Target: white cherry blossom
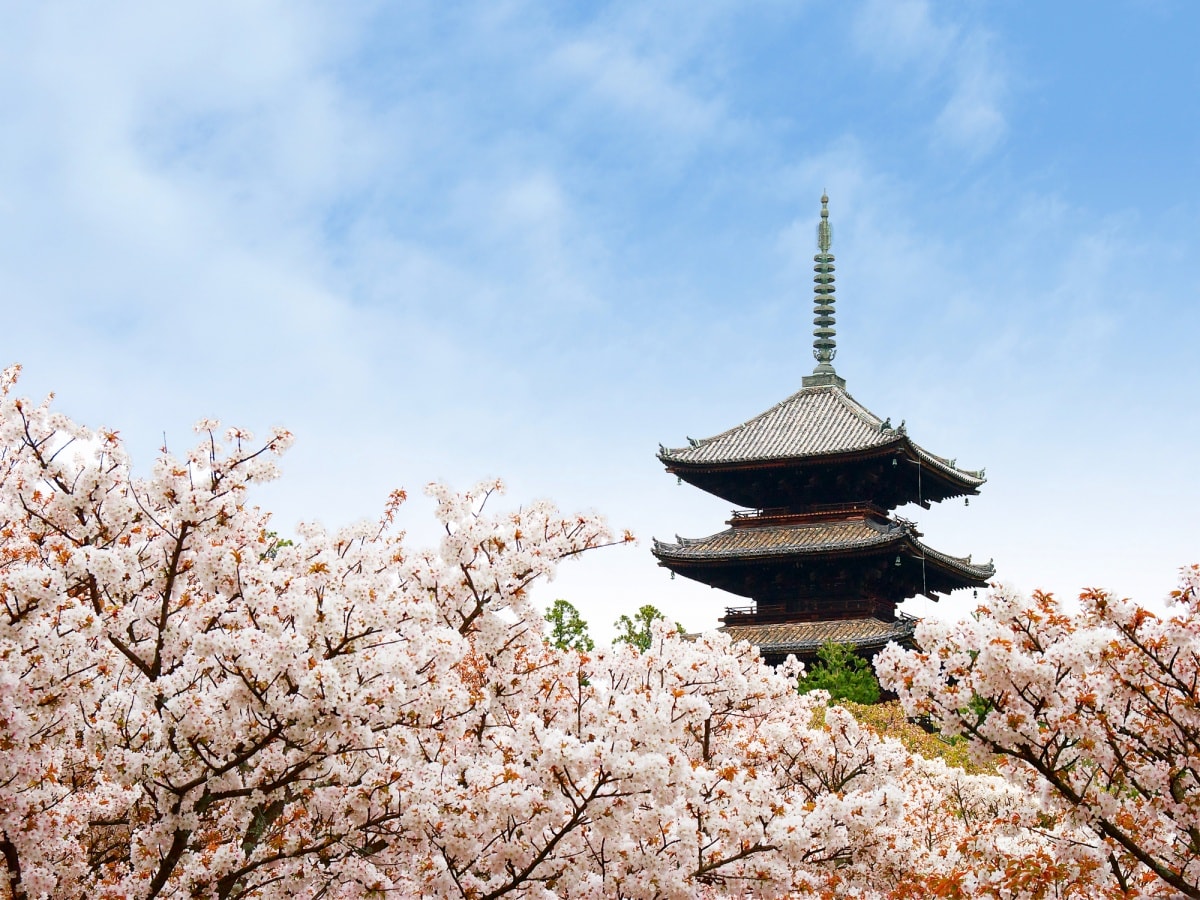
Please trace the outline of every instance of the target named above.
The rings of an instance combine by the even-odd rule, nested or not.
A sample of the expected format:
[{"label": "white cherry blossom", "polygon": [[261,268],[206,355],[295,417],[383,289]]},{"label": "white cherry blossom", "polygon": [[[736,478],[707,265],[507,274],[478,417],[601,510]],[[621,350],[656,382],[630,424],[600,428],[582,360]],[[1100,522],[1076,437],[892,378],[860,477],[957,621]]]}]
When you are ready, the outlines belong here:
[{"label": "white cherry blossom", "polygon": [[[307,522],[291,544],[280,540],[248,491],[271,477],[291,435],[277,430],[257,445],[248,433],[205,419],[196,448],[179,457],[163,452],[144,479],[136,477],[116,431],[91,431],[12,394],[17,373],[7,370],[0,383],[0,897],[179,898],[430,896],[489,898],[855,897],[1117,895],[1095,816],[1130,813],[1156,859],[1179,858],[1184,832],[1165,826],[1190,820],[1190,773],[1142,748],[1136,784],[1097,793],[1092,818],[995,777],[975,776],[910,754],[813,694],[796,693],[797,665],[771,671],[750,647],[714,633],[689,642],[661,623],[645,653],[623,645],[585,654],[548,647],[529,589],[564,560],[614,541],[598,517],[564,514],[543,501],[504,510],[497,481],[461,493],[431,485],[443,536],[437,548],[410,548],[393,526],[402,493],[392,495],[378,520],[332,530]],[[1021,720],[999,704],[964,730],[998,742],[1070,724],[1064,704],[1106,710],[1138,675],[1101,640],[1074,640],[1071,622],[1039,620],[1026,637],[989,624],[962,645],[954,628],[925,628],[927,658],[890,656],[894,681],[912,703],[937,715],[1010,690],[1013,677],[1065,696]],[[1164,654],[1192,634],[1190,621],[1153,622],[1107,599],[1092,611],[1105,635],[1135,634]],[[1156,702],[1190,728],[1193,715],[1166,684],[1144,693],[1128,729],[1154,721]],[[1117,771],[1118,757],[1092,750],[1095,771]],[[1023,643],[1031,634],[1052,650],[1034,655]],[[1104,667],[1118,680],[1106,687],[1093,676]],[[1126,795],[1135,790],[1156,798],[1139,806]]]}]

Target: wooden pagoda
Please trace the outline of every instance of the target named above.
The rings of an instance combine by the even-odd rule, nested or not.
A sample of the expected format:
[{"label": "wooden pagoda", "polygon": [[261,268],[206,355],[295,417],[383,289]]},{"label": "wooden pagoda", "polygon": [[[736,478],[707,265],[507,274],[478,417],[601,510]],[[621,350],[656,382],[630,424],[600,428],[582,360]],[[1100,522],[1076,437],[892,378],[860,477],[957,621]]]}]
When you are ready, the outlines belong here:
[{"label": "wooden pagoda", "polygon": [[928,509],[932,502],[977,494],[985,472],[960,469],[954,461],[928,452],[908,438],[903,421],[897,427],[866,409],[846,391],[846,382],[835,373],[834,270],[827,196],[823,196],[815,260],[814,351],[817,365],[800,390],[767,411],[721,434],[675,449],[660,447],[659,458],[676,477],[738,506],[723,532],[702,538],[653,543],[653,554],[669,570],[752,601],[726,610],[721,630],[757,645],[768,662],[779,663],[790,653],[809,660],[826,640],[851,644],[868,658],[892,639],[908,645],[916,620],[897,613],[897,603],[919,594],[934,599],[957,588],[985,586],[994,574],[993,566],[941,553],[923,544],[915,524],[892,513],[899,506],[914,502]]}]

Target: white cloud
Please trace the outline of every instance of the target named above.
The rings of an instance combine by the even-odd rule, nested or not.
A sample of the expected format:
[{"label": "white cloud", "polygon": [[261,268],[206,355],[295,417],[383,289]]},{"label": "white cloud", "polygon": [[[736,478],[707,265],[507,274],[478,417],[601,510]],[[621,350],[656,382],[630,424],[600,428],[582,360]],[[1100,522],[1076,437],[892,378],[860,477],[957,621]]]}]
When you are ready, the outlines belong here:
[{"label": "white cloud", "polygon": [[958,30],[952,26],[935,23],[931,17],[929,3],[924,0],[868,0],[860,9],[853,24],[853,37],[859,50],[873,59],[877,65],[894,71],[914,67],[919,71],[930,72],[941,66],[951,53],[958,38]]},{"label": "white cloud", "polygon": [[[361,178],[362,132],[326,68],[337,48],[338,23],[323,23],[299,6],[258,3],[143,8],[139,3],[96,10],[87,5],[31,7],[6,38],[0,93],[7,126],[23,138],[0,147],[0,272],[10,335],[21,335],[3,354],[26,361],[30,388],[46,382],[91,408],[88,419],[115,422],[133,436],[175,434],[209,410],[259,426],[292,418],[310,402],[362,380],[361,332],[350,304],[329,277],[328,248],[321,246],[324,211],[333,197],[346,197]],[[256,395],[272,401],[250,414]]]},{"label": "white cloud", "polygon": [[972,25],[935,21],[929,0],[869,0],[861,8],[854,22],[853,37],[858,50],[886,71],[911,73],[915,89],[932,97],[940,109],[931,125],[933,142],[977,157],[996,147],[1008,130],[1004,107],[1007,98],[1009,76],[1002,59],[998,56],[992,36],[984,29]]},{"label": "white cloud", "polygon": [[710,133],[721,119],[721,109],[713,100],[700,98],[678,82],[670,60],[637,54],[618,39],[608,35],[606,39],[591,38],[567,42],[554,53],[550,64],[560,75],[582,83],[601,106],[638,119],[656,130],[670,133],[672,140],[681,137],[695,138]]},{"label": "white cloud", "polygon": [[951,80],[953,89],[935,122],[935,132],[941,141],[973,155],[980,155],[994,148],[1005,135],[1007,124],[1002,108],[1007,92],[1006,75],[995,59],[990,40],[980,33],[969,33],[962,40],[956,51]]},{"label": "white cloud", "polygon": [[[930,540],[947,551],[1003,555],[1007,574],[1031,543],[1053,548],[1053,528],[1071,528],[1038,492],[1092,447],[1065,433],[1084,419],[1105,421],[1108,398],[1076,400],[1069,424],[1055,405],[1088,378],[1129,365],[1111,351],[1128,302],[1149,303],[1114,261],[1128,241],[1079,209],[1012,214],[1028,187],[984,161],[949,188],[906,141],[860,127],[878,119],[972,158],[1028,136],[1007,127],[1004,46],[957,7],[898,0],[864,5],[856,23],[857,48],[875,67],[844,55],[838,17],[706,7],[503,5],[324,6],[230,0],[189,5],[26,6],[0,37],[0,106],[9,140],[0,143],[0,296],[6,305],[0,361],[26,360],[25,391],[58,388],[65,411],[121,428],[141,461],[168,435],[173,448],[190,442],[190,422],[206,412],[258,430],[278,422],[298,432],[283,482],[267,494],[285,530],[301,515],[336,522],[377,511],[389,487],[443,477],[462,485],[489,473],[508,477],[514,503],[547,493],[569,507],[598,504],[646,538],[721,527],[723,503],[675,485],[654,460],[653,442],[726,427],[778,400],[809,368],[813,233],[821,188],[831,193],[839,268],[839,366],[872,409],[910,422],[917,438],[995,473],[980,507],[947,516],[947,529],[993,528]],[[692,627],[710,626],[729,597],[666,578],[643,547],[562,583],[594,598],[598,623],[652,601]],[[1141,466],[1161,483],[1165,557],[1176,557],[1193,496],[1190,462]],[[1180,229],[1179,261],[1195,294],[1189,229]],[[1191,307],[1179,305],[1168,328],[1183,335]],[[1127,436],[1117,456],[1144,455]],[[837,53],[826,66],[812,47]],[[1162,278],[1157,264],[1137,280]]]}]

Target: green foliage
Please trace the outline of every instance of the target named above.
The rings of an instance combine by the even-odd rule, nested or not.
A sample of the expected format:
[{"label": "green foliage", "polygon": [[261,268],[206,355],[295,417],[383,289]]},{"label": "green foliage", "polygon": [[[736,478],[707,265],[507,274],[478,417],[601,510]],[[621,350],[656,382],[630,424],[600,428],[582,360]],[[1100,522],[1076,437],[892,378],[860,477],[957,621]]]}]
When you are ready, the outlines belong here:
[{"label": "green foliage", "polygon": [[551,627],[546,641],[561,650],[574,650],[582,652],[588,652],[594,649],[594,643],[589,634],[587,622],[581,617],[577,609],[565,599],[556,599],[545,615],[546,621]]},{"label": "green foliage", "polygon": [[284,547],[295,546],[294,542],[290,539],[280,538],[276,530],[265,531],[264,538],[268,541],[268,546],[267,550],[260,554],[260,559],[275,559],[280,549]]},{"label": "green foliage", "polygon": [[819,688],[829,692],[831,705],[843,699],[866,705],[877,703],[880,697],[880,688],[870,664],[855,653],[852,646],[827,641],[818,652],[818,660],[799,682],[799,689],[802,694]]},{"label": "green foliage", "polygon": [[[986,719],[989,712],[995,708],[994,704],[990,699],[974,694],[969,705],[970,715],[974,715],[976,726],[982,725]],[[963,710],[959,713],[967,719],[968,715],[967,710]]]},{"label": "green foliage", "polygon": [[[651,644],[653,623],[658,620],[666,618],[664,614],[654,606],[649,603],[641,607],[632,619],[626,615],[621,615],[614,624],[620,633],[613,640],[614,644],[624,643],[635,647],[642,651],[648,650]],[[685,630],[681,623],[675,622],[675,628],[682,634]]]}]

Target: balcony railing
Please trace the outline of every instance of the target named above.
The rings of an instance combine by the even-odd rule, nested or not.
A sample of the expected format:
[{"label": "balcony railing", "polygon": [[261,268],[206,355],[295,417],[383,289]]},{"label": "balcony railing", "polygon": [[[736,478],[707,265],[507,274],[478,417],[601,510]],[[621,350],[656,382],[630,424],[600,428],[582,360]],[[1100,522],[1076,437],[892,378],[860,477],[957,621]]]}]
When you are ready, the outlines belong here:
[{"label": "balcony railing", "polygon": [[775,523],[787,521],[801,522],[822,519],[841,515],[868,514],[883,518],[887,518],[887,511],[869,500],[846,503],[809,504],[800,507],[775,507],[756,509],[736,509],[731,512],[731,518],[727,521],[735,527],[763,523]]},{"label": "balcony railing", "polygon": [[[725,614],[721,620],[725,625],[746,624],[772,624],[836,619],[847,616],[859,615],[869,611],[860,607],[851,609],[839,604],[825,610],[790,611],[780,608],[772,608],[760,609],[756,606],[726,607]],[[905,624],[911,630],[921,619],[903,612],[895,611],[895,621]]]}]

